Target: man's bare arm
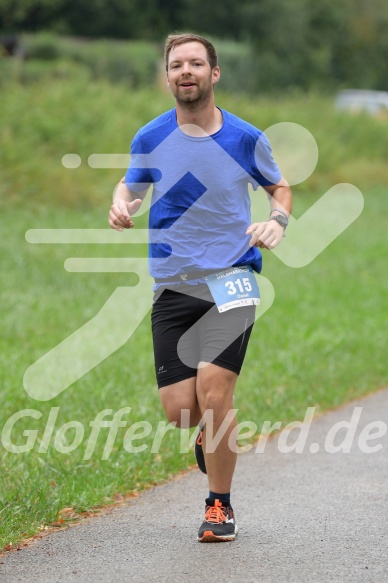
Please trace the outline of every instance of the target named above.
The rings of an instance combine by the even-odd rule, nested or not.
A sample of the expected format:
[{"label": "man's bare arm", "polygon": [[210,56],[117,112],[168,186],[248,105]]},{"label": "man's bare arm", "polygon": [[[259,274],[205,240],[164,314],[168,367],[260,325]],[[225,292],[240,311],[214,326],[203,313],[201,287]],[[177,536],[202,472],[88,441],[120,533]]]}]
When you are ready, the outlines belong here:
[{"label": "man's bare arm", "polygon": [[[276,220],[270,220],[251,224],[245,233],[251,235],[250,246],[257,246],[263,248],[272,249],[278,245],[282,239],[284,234],[284,229]],[[278,184],[265,187],[270,203],[270,216],[274,216],[277,214],[283,214],[288,218],[292,210],[292,192],[286,180],[282,177]]]},{"label": "man's bare arm", "polygon": [[287,218],[291,214],[292,210],[292,193],[289,185],[286,180],[282,177],[278,184],[272,185],[265,187],[270,202],[271,214],[273,209],[278,209],[287,215]]}]

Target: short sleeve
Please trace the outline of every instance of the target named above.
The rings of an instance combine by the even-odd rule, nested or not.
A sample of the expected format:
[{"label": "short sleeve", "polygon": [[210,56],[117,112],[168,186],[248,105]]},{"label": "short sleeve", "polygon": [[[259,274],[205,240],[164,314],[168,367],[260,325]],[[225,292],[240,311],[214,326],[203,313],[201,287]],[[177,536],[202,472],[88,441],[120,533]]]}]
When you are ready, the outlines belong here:
[{"label": "short sleeve", "polygon": [[140,192],[146,190],[156,179],[154,169],[148,169],[147,156],[144,150],[141,136],[137,133],[132,142],[130,152],[130,164],[125,176],[125,185],[131,190],[135,192]]},{"label": "short sleeve", "polygon": [[252,170],[250,173],[252,177],[256,182],[255,189],[258,185],[263,186],[268,186],[278,184],[281,178],[282,174],[272,156],[272,148],[266,135],[262,131],[255,143]]}]

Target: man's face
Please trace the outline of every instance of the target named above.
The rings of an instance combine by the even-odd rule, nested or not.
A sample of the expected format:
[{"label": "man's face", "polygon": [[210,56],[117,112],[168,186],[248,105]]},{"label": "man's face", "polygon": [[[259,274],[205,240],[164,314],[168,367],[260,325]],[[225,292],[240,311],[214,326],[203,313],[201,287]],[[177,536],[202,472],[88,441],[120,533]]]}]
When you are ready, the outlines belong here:
[{"label": "man's face", "polygon": [[189,42],[178,46],[171,50],[169,56],[168,61],[167,80],[170,88],[174,96],[178,103],[187,104],[196,104],[207,101],[210,97],[213,91],[213,84],[218,81],[220,74],[218,66],[211,70],[208,60],[205,46],[198,42]]}]

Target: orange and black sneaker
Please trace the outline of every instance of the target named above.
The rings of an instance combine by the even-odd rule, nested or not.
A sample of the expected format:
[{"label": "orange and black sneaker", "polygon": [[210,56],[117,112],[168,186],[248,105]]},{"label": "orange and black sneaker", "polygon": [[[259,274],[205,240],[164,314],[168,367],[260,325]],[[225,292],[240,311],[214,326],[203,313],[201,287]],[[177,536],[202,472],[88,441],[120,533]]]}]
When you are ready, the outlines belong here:
[{"label": "orange and black sneaker", "polygon": [[197,463],[200,470],[205,474],[207,474],[206,466],[205,461],[202,444],[202,439],[203,431],[201,428],[197,436],[195,444],[194,451]]},{"label": "orange and black sneaker", "polygon": [[238,529],[237,525],[235,522],[234,513],[232,507],[221,502],[217,499],[214,500],[210,498],[206,499],[205,519],[200,528],[198,534],[198,542],[220,542],[233,541],[237,535]]}]

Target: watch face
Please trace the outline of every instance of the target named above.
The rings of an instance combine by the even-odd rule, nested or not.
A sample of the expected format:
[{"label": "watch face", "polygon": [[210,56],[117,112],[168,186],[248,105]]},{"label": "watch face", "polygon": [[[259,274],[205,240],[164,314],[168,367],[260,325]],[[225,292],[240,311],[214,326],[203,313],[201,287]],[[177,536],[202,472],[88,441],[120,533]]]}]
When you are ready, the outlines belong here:
[{"label": "watch face", "polygon": [[285,228],[288,224],[288,219],[285,217],[281,215],[276,215],[271,217],[271,220],[276,220],[281,226]]}]

